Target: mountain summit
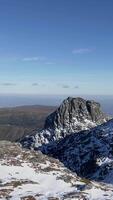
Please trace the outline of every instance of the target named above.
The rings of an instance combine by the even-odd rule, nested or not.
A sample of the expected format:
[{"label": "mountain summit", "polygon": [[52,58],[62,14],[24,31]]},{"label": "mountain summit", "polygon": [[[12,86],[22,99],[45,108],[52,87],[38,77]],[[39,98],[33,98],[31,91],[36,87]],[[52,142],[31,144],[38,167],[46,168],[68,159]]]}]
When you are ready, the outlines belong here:
[{"label": "mountain summit", "polygon": [[[62,162],[65,166],[84,180],[85,180],[86,184],[89,182],[97,184],[98,181],[98,189],[95,193],[93,190],[92,196],[84,199],[90,199],[94,200],[101,199],[107,200],[108,198],[113,200],[113,196],[111,190],[113,191],[113,144],[113,119],[105,115],[101,110],[100,104],[94,101],[85,100],[81,98],[68,98],[64,101],[58,109],[47,117],[43,131],[37,133],[33,136],[25,138],[20,143],[25,147],[32,148],[36,150],[41,150],[45,154],[57,159]],[[105,186],[106,191],[103,196],[100,196],[101,190],[102,189],[102,193],[104,192],[104,188],[101,187]],[[85,194],[89,191],[82,188]],[[87,188],[91,188],[87,184]],[[93,189],[96,187],[94,185]],[[78,197],[77,199],[82,199]]]},{"label": "mountain summit", "polygon": [[86,100],[83,99],[78,97],[79,98],[74,98],[68,97],[68,98],[64,100],[62,104],[57,108],[55,112],[51,113],[47,118],[45,122],[44,128],[41,132],[37,132],[35,136],[29,136],[25,138],[21,141],[24,146],[33,146],[38,147],[44,144],[58,140],[65,137],[67,135],[84,130],[88,130],[107,121],[108,121],[109,117],[102,112],[100,104],[94,101]]},{"label": "mountain summit", "polygon": [[83,99],[78,97],[79,98],[75,98],[67,97],[69,98],[65,99],[58,109],[47,117],[45,124],[45,129],[58,129],[64,132],[77,132],[86,129],[90,128],[93,126],[101,124],[107,121],[107,116],[101,111],[101,107],[100,104],[94,101],[86,100]]}]

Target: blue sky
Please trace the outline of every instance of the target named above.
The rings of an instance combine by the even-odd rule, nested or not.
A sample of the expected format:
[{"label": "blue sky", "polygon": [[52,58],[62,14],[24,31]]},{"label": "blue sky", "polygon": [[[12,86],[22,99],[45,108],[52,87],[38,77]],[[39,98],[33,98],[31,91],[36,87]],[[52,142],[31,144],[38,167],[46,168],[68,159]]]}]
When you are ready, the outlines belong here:
[{"label": "blue sky", "polygon": [[18,0],[0,0],[0,93],[9,94],[21,94],[68,95],[86,94],[93,95],[113,95],[113,0]]}]

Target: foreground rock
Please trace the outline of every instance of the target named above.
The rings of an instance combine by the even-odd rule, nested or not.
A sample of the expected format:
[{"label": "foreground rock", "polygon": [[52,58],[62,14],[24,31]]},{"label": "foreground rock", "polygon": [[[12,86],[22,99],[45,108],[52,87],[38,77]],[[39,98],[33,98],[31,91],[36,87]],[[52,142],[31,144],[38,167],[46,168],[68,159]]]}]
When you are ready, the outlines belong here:
[{"label": "foreground rock", "polygon": [[[45,154],[48,150],[48,154],[50,154],[54,157],[58,158],[60,161],[64,163],[64,165],[81,176],[88,177],[88,178],[113,184],[113,132],[113,119],[105,123],[90,130],[84,131],[67,136],[63,139],[57,142],[52,145],[46,145],[45,148]],[[44,147],[43,150],[44,152]]]},{"label": "foreground rock", "polygon": [[110,185],[106,185],[106,184],[89,181],[85,179],[80,178],[75,174],[66,169],[58,160],[45,156],[40,152],[36,152],[32,151],[24,150],[18,145],[3,141],[4,142],[0,142],[0,199],[3,200],[73,200],[71,199],[78,200],[104,200],[109,199],[113,200],[113,187]]}]

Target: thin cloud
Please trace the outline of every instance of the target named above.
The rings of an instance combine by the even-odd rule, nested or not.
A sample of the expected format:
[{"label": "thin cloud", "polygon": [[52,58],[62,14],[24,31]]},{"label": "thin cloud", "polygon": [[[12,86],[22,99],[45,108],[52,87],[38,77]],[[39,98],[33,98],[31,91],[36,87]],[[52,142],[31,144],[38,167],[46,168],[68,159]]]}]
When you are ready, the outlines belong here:
[{"label": "thin cloud", "polygon": [[62,85],[62,89],[63,88],[67,89],[71,87],[68,85]]},{"label": "thin cloud", "polygon": [[32,86],[38,86],[40,84],[36,83],[32,83]]},{"label": "thin cloud", "polygon": [[47,62],[44,64],[49,65],[55,65],[57,63],[51,62]]},{"label": "thin cloud", "polygon": [[79,89],[79,86],[74,86],[74,89]]},{"label": "thin cloud", "polygon": [[74,54],[81,54],[90,53],[94,51],[96,49],[92,48],[78,48],[80,49],[75,49],[71,52]]},{"label": "thin cloud", "polygon": [[5,86],[16,86],[16,84],[14,83],[6,82],[4,83],[0,83],[0,85]]},{"label": "thin cloud", "polygon": [[43,57],[26,57],[21,60],[23,61],[29,62],[36,61],[44,61],[46,58],[42,56]]}]

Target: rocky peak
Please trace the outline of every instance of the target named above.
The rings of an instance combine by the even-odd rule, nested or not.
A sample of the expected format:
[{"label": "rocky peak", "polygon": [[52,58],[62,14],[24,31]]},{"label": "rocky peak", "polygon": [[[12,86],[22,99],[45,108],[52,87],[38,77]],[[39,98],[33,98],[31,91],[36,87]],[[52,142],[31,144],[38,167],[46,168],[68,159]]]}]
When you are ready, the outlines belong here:
[{"label": "rocky peak", "polygon": [[63,102],[57,110],[48,116],[45,122],[45,125],[43,130],[39,132],[38,132],[33,136],[26,137],[21,140],[22,145],[25,147],[33,147],[37,148],[43,144],[45,144],[56,141],[60,139],[64,138],[68,135],[79,132],[83,130],[88,130],[98,125],[102,124],[108,120],[108,118],[101,110],[100,104],[94,101],[86,100],[83,99],[78,97],[79,98],[74,98],[68,97],[68,98],[63,101]]},{"label": "rocky peak", "polygon": [[[104,123],[107,119],[107,116],[101,111],[101,107],[99,103],[95,102],[96,101],[85,100],[79,97],[78,98],[74,98],[68,97],[69,98],[65,99],[58,109],[53,113],[48,116],[45,123],[45,129],[51,128],[54,129],[58,128],[63,129],[64,129],[72,131],[72,128],[75,132],[76,128],[78,132],[79,128],[75,127],[79,125],[76,123],[83,123],[88,124],[86,123],[90,122],[90,127],[92,124],[92,126]],[[81,128],[80,129],[81,131]]]}]

